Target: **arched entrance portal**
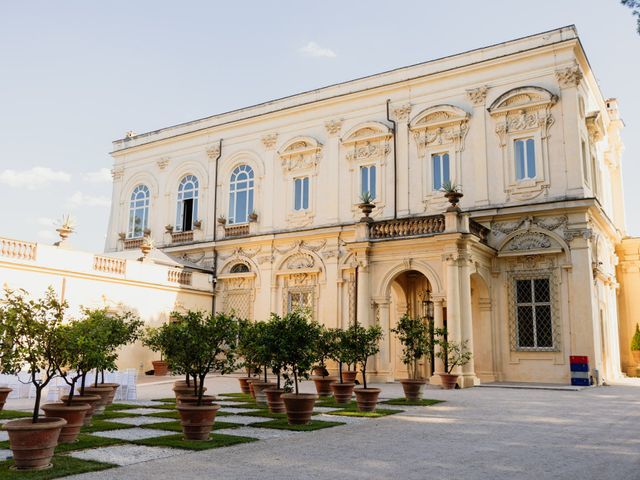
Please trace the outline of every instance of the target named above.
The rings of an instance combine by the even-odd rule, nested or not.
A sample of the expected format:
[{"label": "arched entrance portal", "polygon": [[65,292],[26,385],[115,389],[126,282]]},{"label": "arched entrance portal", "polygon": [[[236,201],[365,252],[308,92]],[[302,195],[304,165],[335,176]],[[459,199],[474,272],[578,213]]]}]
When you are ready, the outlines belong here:
[{"label": "arched entrance portal", "polygon": [[[395,277],[390,287],[390,325],[391,329],[395,328],[397,322],[403,315],[407,314],[413,317],[417,316],[427,321],[426,301],[430,298],[432,290],[430,283],[424,274],[415,270],[408,270]],[[407,370],[402,361],[402,347],[395,334],[390,333],[389,345],[390,349],[390,372],[394,379],[408,378]],[[427,379],[431,374],[430,359],[424,359],[421,364],[423,374]]]}]

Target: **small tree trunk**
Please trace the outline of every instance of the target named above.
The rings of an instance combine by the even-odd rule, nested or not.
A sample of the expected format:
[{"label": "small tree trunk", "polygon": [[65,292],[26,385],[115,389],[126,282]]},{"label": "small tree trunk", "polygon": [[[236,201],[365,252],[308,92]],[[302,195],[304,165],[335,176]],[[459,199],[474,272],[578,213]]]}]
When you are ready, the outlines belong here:
[{"label": "small tree trunk", "polygon": [[264,371],[264,382],[266,383],[268,381],[267,378],[267,366],[265,365],[263,369]]},{"label": "small tree trunk", "polygon": [[69,393],[67,401],[67,405],[70,406],[72,405],[72,401],[74,396],[75,386],[77,379],[77,377],[76,377],[72,379],[70,392]]},{"label": "small tree trunk", "polygon": [[198,378],[196,374],[193,374],[193,381],[194,395],[199,395],[198,380]]},{"label": "small tree trunk", "polygon": [[32,423],[37,423],[39,416],[40,404],[41,400],[42,386],[34,383],[36,390],[36,395],[34,404],[34,408],[32,418]]},{"label": "small tree trunk", "polygon": [[367,388],[366,371],[367,360],[366,358],[362,365],[363,386],[364,388],[365,389]]},{"label": "small tree trunk", "polygon": [[277,375],[277,389],[280,389],[281,383],[281,376],[279,372]]},{"label": "small tree trunk", "polygon": [[343,380],[342,367],[342,363],[340,360],[339,365],[339,382],[340,384],[344,383]]},{"label": "small tree trunk", "polygon": [[198,398],[197,405],[200,406],[202,405],[202,400],[204,388],[204,381],[206,376],[206,372],[205,374],[201,374],[199,380],[198,393],[197,392]]},{"label": "small tree trunk", "polygon": [[189,388],[191,386],[190,377],[188,373],[186,375],[186,384]]},{"label": "small tree trunk", "polygon": [[84,394],[86,378],[88,372],[86,372],[82,374],[81,385],[80,391],[80,395],[83,396]]},{"label": "small tree trunk", "polygon": [[101,373],[101,384],[104,384],[105,382],[104,368],[103,370],[102,368]]},{"label": "small tree trunk", "polygon": [[96,368],[95,379],[94,383],[94,387],[96,387],[98,386],[99,370],[100,369]]},{"label": "small tree trunk", "polygon": [[293,367],[294,378],[295,388],[295,392],[297,396],[299,392],[298,389],[298,385],[297,370],[295,364]]}]

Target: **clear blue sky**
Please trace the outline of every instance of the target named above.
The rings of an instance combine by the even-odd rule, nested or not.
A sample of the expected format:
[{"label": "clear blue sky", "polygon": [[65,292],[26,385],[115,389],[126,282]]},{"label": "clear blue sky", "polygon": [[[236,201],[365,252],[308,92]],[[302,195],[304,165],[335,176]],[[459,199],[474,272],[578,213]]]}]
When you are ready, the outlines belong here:
[{"label": "clear blue sky", "polygon": [[274,1],[270,2],[156,1],[9,1],[0,4],[0,236],[53,242],[53,221],[70,212],[77,220],[77,233],[72,239],[77,248],[102,251],[109,211],[111,159],[108,154],[113,139],[121,138],[127,130],[147,131],[322,86],[487,45],[575,23],[604,95],[618,97],[626,126],[624,168],[628,231],[640,236],[640,190],[632,180],[640,177],[640,41],[631,12],[616,0],[568,0],[444,2],[426,1]]}]

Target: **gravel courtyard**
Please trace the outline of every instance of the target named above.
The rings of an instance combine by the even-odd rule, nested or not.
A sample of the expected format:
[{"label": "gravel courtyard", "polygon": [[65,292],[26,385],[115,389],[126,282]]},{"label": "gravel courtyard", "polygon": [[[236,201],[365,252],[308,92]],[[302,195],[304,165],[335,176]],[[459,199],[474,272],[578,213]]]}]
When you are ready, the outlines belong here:
[{"label": "gravel courtyard", "polygon": [[[405,413],[297,435],[268,438],[259,442],[159,459],[95,473],[66,477],[70,479],[215,479],[432,479],[640,479],[640,432],[636,431],[640,416],[640,386],[610,386],[574,391],[487,388],[476,388],[454,391],[427,389],[424,397],[445,400],[447,402],[428,407],[411,407]],[[151,398],[170,393],[171,384],[144,385],[140,390],[141,398]],[[237,390],[235,379],[214,378],[206,385],[216,393]],[[384,398],[401,397],[400,385],[382,385]]]}]

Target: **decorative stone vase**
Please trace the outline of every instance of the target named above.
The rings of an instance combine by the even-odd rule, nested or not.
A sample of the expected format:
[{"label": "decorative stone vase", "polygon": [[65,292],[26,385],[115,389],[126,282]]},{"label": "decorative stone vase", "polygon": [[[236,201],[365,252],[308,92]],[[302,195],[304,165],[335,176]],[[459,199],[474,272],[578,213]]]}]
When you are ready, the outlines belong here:
[{"label": "decorative stone vase", "polygon": [[10,421],[3,426],[8,432],[10,447],[13,454],[14,466],[15,470],[43,470],[51,467],[51,461],[62,429],[66,424],[66,419],[53,417],[38,418],[37,423],[33,423],[31,418]]},{"label": "decorative stone vase", "polygon": [[[177,398],[177,405],[196,405],[198,401],[198,395],[184,395]],[[203,405],[212,405],[216,400],[215,396],[211,395],[203,395],[201,403]]]},{"label": "decorative stone vase", "polygon": [[[71,401],[71,405],[89,404],[90,408],[86,413],[83,422],[83,426],[91,426],[92,422],[92,418],[94,414],[95,410],[96,404],[101,401],[101,397],[97,395],[86,395],[74,395]],[[60,399],[63,403],[67,403],[68,395],[63,395]]]},{"label": "decorative stone vase", "polygon": [[278,384],[272,382],[268,382],[254,381],[252,383],[255,396],[256,404],[266,406],[268,405],[267,400],[266,394],[264,392],[265,389],[271,388],[275,388]]},{"label": "decorative stone vase", "polygon": [[402,385],[406,399],[412,401],[416,401],[422,399],[424,387],[426,384],[426,379],[401,379],[400,382]]},{"label": "decorative stone vase", "polygon": [[285,404],[286,412],[289,425],[305,425],[310,421],[315,403],[319,396],[315,394],[304,394],[286,393],[281,396]]},{"label": "decorative stone vase", "polygon": [[441,381],[441,385],[442,389],[453,389],[455,388],[457,383],[458,375],[445,373],[440,373]]},{"label": "decorative stone vase", "polygon": [[250,222],[257,222],[258,218],[258,214],[256,213],[250,213],[248,216]]},{"label": "decorative stone vase", "polygon": [[311,378],[314,382],[317,392],[320,397],[328,397],[332,395],[331,384],[336,382],[336,378],[329,376],[322,377],[320,376]]},{"label": "decorative stone vase", "polygon": [[185,440],[208,440],[214,423],[217,412],[220,407],[218,404],[197,406],[195,405],[183,405],[176,406],[180,416],[181,424]]},{"label": "decorative stone vase", "polygon": [[266,396],[269,409],[270,413],[286,413],[286,409],[284,401],[281,396],[285,393],[284,389],[268,388],[263,390]]},{"label": "decorative stone vase", "polygon": [[362,203],[358,204],[358,206],[361,210],[364,216],[360,219],[360,222],[373,222],[373,219],[369,217],[375,207],[374,203],[368,203]]},{"label": "decorative stone vase", "polygon": [[355,388],[354,392],[356,396],[357,407],[358,411],[365,412],[374,412],[377,405],[378,399],[381,389],[377,388]]},{"label": "decorative stone vase", "polygon": [[447,208],[447,211],[458,211],[459,209],[458,204],[461,198],[464,196],[462,192],[455,192],[451,191],[453,192],[446,192],[444,195],[446,199],[450,202],[451,206]]},{"label": "decorative stone vase", "polygon": [[9,394],[12,392],[12,389],[7,387],[3,387],[1,388],[0,389],[0,411],[4,410],[3,409]]},{"label": "decorative stone vase", "polygon": [[356,384],[352,382],[348,383],[346,382],[344,383],[335,382],[330,385],[334,397],[337,404],[346,404],[351,401],[355,385]]},{"label": "decorative stone vase", "polygon": [[250,387],[248,382],[250,379],[250,377],[239,377],[238,380],[240,385],[241,391],[244,394],[250,394]]},{"label": "decorative stone vase", "polygon": [[154,360],[156,361],[152,361],[152,363],[154,371],[154,376],[165,376],[167,375],[169,370],[167,361],[158,360]]},{"label": "decorative stone vase", "polygon": [[41,408],[45,413],[45,417],[50,418],[62,418],[66,421],[66,425],[61,430],[58,443],[75,443],[83,424],[86,413],[92,408],[89,404],[77,404],[67,405],[63,403],[44,404]]},{"label": "decorative stone vase", "polygon": [[92,386],[86,386],[84,390],[85,395],[96,395],[100,397],[100,401],[95,405],[94,410],[94,415],[100,415],[104,413],[106,405],[108,404],[109,399],[114,393],[113,388],[109,386],[103,386],[99,385],[98,387]]},{"label": "decorative stone vase", "polygon": [[358,373],[357,371],[353,371],[349,370],[347,371],[343,371],[342,373],[343,381],[346,383],[355,383],[356,378]]}]

